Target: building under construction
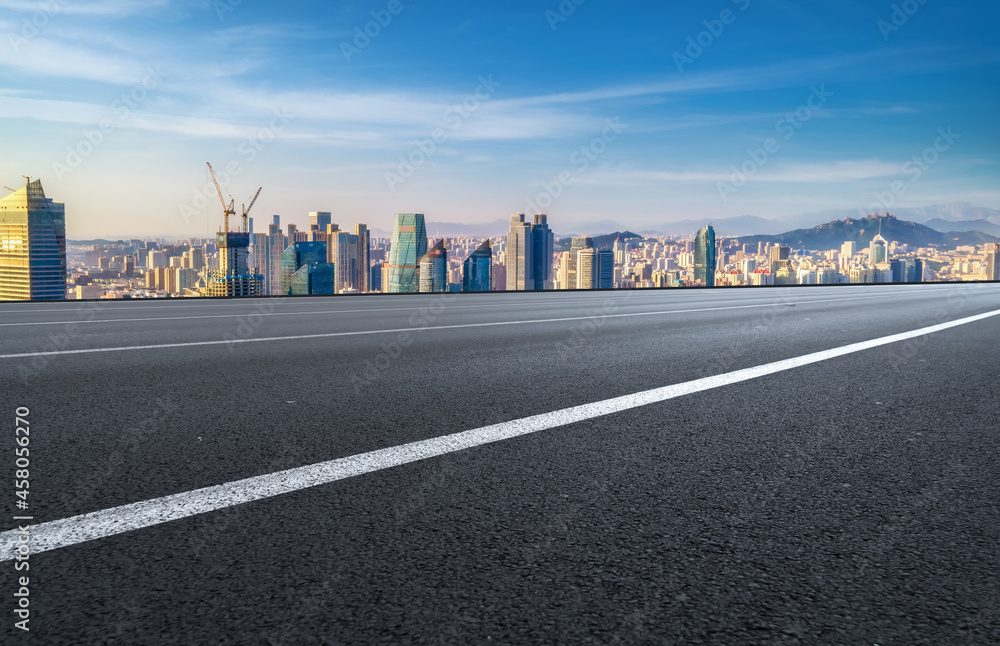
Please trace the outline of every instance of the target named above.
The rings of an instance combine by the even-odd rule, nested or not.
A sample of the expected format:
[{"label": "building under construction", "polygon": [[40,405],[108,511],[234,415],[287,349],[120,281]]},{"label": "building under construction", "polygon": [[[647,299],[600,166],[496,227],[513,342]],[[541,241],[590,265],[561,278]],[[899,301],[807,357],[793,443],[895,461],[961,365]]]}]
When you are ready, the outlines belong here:
[{"label": "building under construction", "polygon": [[209,272],[205,281],[205,294],[209,297],[252,297],[264,295],[264,276],[255,268],[249,266],[249,257],[250,235],[248,223],[248,214],[260,193],[260,188],[248,206],[243,207],[241,229],[238,233],[229,230],[229,215],[235,216],[235,201],[231,198],[228,204],[223,196],[222,191],[211,165],[207,164],[224,210],[224,221],[223,230],[217,233],[217,244],[219,251],[219,269]]}]

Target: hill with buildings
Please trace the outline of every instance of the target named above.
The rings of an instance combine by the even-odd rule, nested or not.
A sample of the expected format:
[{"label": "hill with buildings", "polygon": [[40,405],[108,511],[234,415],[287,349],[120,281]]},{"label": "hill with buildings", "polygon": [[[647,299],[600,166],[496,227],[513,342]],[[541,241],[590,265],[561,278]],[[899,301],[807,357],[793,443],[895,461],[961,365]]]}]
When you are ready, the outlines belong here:
[{"label": "hill with buildings", "polygon": [[838,249],[844,242],[853,241],[862,247],[867,246],[879,232],[889,241],[919,247],[935,247],[947,249],[965,245],[980,245],[998,241],[998,237],[978,231],[956,231],[942,232],[918,223],[902,220],[890,214],[884,214],[857,219],[851,218],[837,220],[808,229],[800,229],[776,235],[739,236],[740,244],[756,244],[760,242],[777,243],[799,249],[816,250]]}]

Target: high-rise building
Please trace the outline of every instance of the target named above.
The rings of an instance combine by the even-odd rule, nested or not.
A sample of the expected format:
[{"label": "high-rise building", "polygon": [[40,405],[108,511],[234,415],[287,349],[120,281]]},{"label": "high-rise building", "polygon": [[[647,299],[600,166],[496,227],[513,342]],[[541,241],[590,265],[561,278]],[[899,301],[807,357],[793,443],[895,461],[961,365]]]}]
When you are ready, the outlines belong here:
[{"label": "high-rise building", "polygon": [[576,279],[577,277],[576,289],[580,289],[585,290],[597,288],[598,266],[598,258],[596,250],[592,247],[578,249],[576,253]]},{"label": "high-rise building", "polygon": [[327,225],[332,224],[332,216],[330,212],[309,212],[309,225],[310,231],[315,230],[323,232],[327,231]]},{"label": "high-rise building", "polygon": [[694,241],[694,281],[710,287],[715,285],[716,255],[716,239],[714,229],[711,224],[699,230]]},{"label": "high-rise building", "polygon": [[447,251],[444,245],[443,237],[421,258],[419,280],[420,280],[419,291],[423,293],[444,292],[448,290],[447,275]]},{"label": "high-rise building", "polygon": [[263,295],[264,276],[249,266],[250,233],[245,232],[218,232],[216,238],[219,251],[219,269],[211,272],[206,278],[206,295],[213,297],[250,297]]},{"label": "high-rise building", "polygon": [[354,286],[355,290],[362,293],[373,291],[371,287],[370,272],[370,232],[365,224],[355,224],[355,235],[357,238],[357,280]]},{"label": "high-rise building", "polygon": [[566,272],[566,281],[567,289],[578,289],[578,254],[580,250],[589,249],[593,249],[593,241],[591,237],[572,237]]},{"label": "high-rise building", "polygon": [[359,280],[358,243],[358,239],[356,235],[341,231],[329,233],[328,247],[328,257],[327,261],[335,266],[335,282],[336,288],[335,293],[339,294],[348,291],[355,291]]},{"label": "high-rise building", "polygon": [[795,283],[793,272],[791,270],[790,251],[790,247],[785,245],[777,244],[771,247],[769,252],[770,262],[770,273],[774,280],[774,284],[778,285]]},{"label": "high-rise building", "polygon": [[856,242],[852,241],[847,241],[842,244],[841,251],[841,257],[849,259],[855,255],[857,251]]},{"label": "high-rise building", "polygon": [[615,262],[619,264],[625,264],[625,254],[624,245],[623,245],[620,237],[615,239],[613,250]]},{"label": "high-rise building", "polygon": [[987,255],[987,280],[994,281],[1000,281],[1000,244],[994,244],[992,250]]},{"label": "high-rise building", "polygon": [[553,288],[553,274],[554,235],[547,223],[547,214],[535,214],[534,223],[531,230],[532,250],[532,277],[534,284],[534,291],[549,290]]},{"label": "high-rise building", "polygon": [[614,285],[615,255],[613,250],[609,249],[602,249],[597,252],[598,270],[598,274],[596,288],[601,289],[612,289]]},{"label": "high-rise building", "polygon": [[[251,243],[250,248],[250,267],[253,272],[262,275],[263,279],[262,288],[262,294],[270,294],[270,278],[268,269],[270,265],[270,251],[269,238],[268,234],[262,233],[250,233],[250,239]],[[186,266],[190,268],[191,262],[191,254],[187,252],[188,260]]]},{"label": "high-rise building", "polygon": [[415,293],[419,291],[419,261],[427,251],[427,238],[424,214],[415,213],[413,214],[397,214],[395,218],[387,273],[382,290],[387,293]]},{"label": "high-rise building", "polygon": [[40,180],[29,181],[26,186],[0,199],[0,300],[64,300],[66,296],[66,267],[65,206],[45,196]]},{"label": "high-rise building", "polygon": [[889,261],[888,241],[878,233],[871,242],[869,250],[869,262],[872,267]]},{"label": "high-rise building", "polygon": [[267,295],[281,295],[281,255],[288,245],[287,237],[282,233],[280,225],[280,216],[274,214],[273,222],[268,228],[268,266],[259,270],[267,276]]},{"label": "high-rise building", "polygon": [[516,213],[511,218],[510,229],[507,237],[506,256],[507,291],[529,291],[534,289],[535,284],[532,272],[534,267],[533,256],[534,245],[532,237],[532,224],[525,221],[525,213]]},{"label": "high-rise building", "polygon": [[473,252],[469,256],[463,264],[462,273],[462,291],[467,292],[486,292],[491,291],[492,248],[488,238]]},{"label": "high-rise building", "polygon": [[869,252],[869,264],[873,268],[880,264],[890,262],[888,241],[881,235],[882,218],[879,218],[879,232],[873,239],[870,245]]},{"label": "high-rise building", "polygon": [[298,242],[289,245],[281,254],[281,271],[280,294],[285,295],[330,295],[335,293],[335,266],[327,261],[327,242]]}]

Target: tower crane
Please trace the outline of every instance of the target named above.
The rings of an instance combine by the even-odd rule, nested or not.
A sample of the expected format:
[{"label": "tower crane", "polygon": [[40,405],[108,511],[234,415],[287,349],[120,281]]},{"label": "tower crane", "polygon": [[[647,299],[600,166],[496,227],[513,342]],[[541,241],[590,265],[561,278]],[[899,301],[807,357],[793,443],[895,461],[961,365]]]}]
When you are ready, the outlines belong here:
[{"label": "tower crane", "polygon": [[219,198],[224,210],[224,232],[229,233],[229,219],[230,215],[235,216],[234,200],[230,197],[230,202],[227,204],[223,196],[221,188],[213,168],[209,162],[206,162],[219,197]]},{"label": "tower crane", "polygon": [[249,232],[248,225],[248,215],[250,211],[253,207],[263,187],[259,187],[257,191],[251,200],[248,206],[243,206],[242,211],[242,232]]}]

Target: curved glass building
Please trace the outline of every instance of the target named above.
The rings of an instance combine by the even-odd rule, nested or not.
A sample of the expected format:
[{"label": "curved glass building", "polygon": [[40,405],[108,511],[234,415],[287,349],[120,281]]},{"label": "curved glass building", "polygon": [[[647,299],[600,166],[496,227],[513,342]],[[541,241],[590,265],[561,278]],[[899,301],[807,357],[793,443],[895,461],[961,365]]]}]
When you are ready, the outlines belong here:
[{"label": "curved glass building", "polygon": [[387,270],[387,283],[384,287],[384,293],[415,293],[419,291],[419,262],[427,252],[427,235],[424,214],[396,214],[394,224]]},{"label": "curved glass building", "polygon": [[444,239],[440,239],[422,258],[420,262],[419,285],[421,293],[445,292],[448,288],[447,279],[447,252],[444,245]]}]

